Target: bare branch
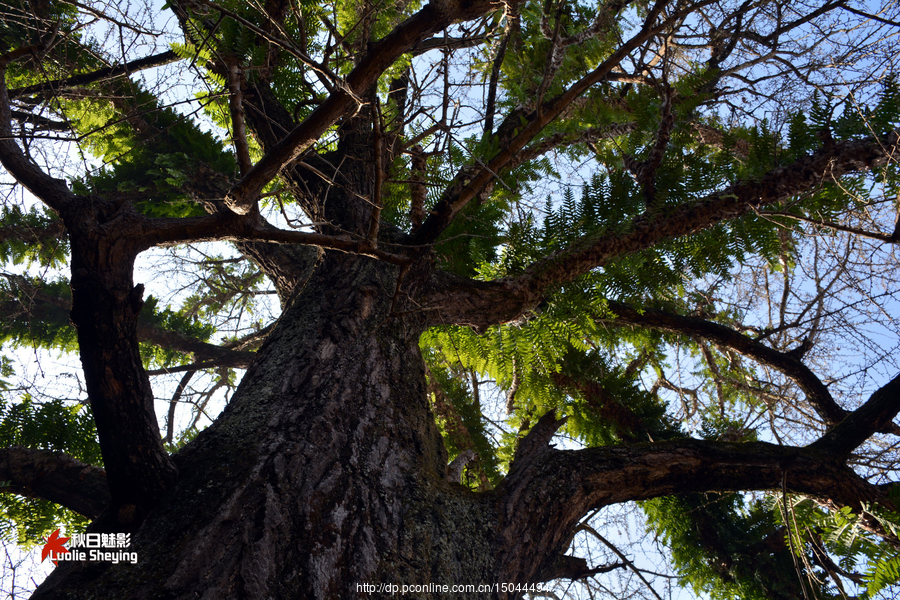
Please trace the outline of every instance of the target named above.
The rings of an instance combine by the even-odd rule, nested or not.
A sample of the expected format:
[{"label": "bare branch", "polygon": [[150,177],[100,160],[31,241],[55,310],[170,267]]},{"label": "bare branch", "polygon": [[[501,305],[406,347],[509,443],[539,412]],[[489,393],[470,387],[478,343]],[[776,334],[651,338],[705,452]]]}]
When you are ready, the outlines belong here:
[{"label": "bare branch", "polygon": [[900,236],[883,234],[883,233],[865,230],[859,228],[823,220],[815,219],[783,211],[758,211],[758,214],[765,216],[775,216],[788,218],[808,223],[837,231],[841,231],[887,243],[900,243]]},{"label": "bare branch", "polygon": [[162,53],[134,60],[123,64],[69,77],[9,90],[9,98],[15,98],[46,93],[57,93],[62,90],[83,86],[129,75],[140,70],[161,66],[181,60],[179,56],[171,50]]},{"label": "bare branch", "polygon": [[670,331],[707,340],[732,349],[761,363],[774,367],[789,377],[799,386],[818,413],[826,422],[836,426],[849,414],[837,404],[828,389],[816,375],[795,355],[775,350],[726,326],[699,318],[678,315],[650,308],[643,308],[639,311],[623,303],[608,301],[608,307],[616,316],[610,322],[621,324],[625,323]]}]

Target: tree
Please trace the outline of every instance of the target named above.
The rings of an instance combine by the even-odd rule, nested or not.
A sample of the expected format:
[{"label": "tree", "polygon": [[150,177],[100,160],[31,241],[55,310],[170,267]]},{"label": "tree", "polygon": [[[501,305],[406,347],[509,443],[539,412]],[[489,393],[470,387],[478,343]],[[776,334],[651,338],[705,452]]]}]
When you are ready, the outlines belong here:
[{"label": "tree", "polygon": [[[487,2],[311,3],[172,0],[163,26],[141,11],[115,13],[108,5],[12,1],[3,10],[0,52],[0,161],[12,182],[41,201],[43,209],[25,210],[10,193],[2,217],[4,338],[8,344],[78,351],[88,408],[41,397],[38,387],[9,383],[3,421],[5,490],[63,506],[91,521],[89,532],[130,532],[139,563],[61,563],[33,597],[295,598],[359,597],[362,584],[492,585],[492,597],[513,599],[524,592],[499,586],[583,578],[631,563],[593,564],[565,553],[579,531],[606,540],[585,517],[603,507],[640,500],[684,579],[723,596],[834,595],[851,583],[873,591],[896,580],[895,460],[898,366],[881,338],[894,335],[895,204],[900,92],[893,80],[899,10],[846,2]],[[174,301],[165,303],[134,282],[135,259],[153,248],[168,248],[194,277]],[[212,425],[175,430],[181,400],[191,398],[198,416],[215,390],[231,386],[235,367],[247,372]],[[267,290],[277,295],[281,314],[271,322],[249,323],[233,315],[252,308]],[[509,413],[506,424],[490,424],[485,415],[488,394],[501,397]],[[740,548],[766,554],[773,568],[748,569]],[[584,446],[560,450],[550,442],[561,429]],[[43,523],[78,519],[41,503]],[[163,389],[171,397],[161,433],[155,403]],[[175,64],[181,91],[168,91],[163,67]],[[857,344],[849,359],[837,347],[841,339]],[[41,519],[7,510],[31,528]],[[741,491],[769,491],[758,503]]]}]

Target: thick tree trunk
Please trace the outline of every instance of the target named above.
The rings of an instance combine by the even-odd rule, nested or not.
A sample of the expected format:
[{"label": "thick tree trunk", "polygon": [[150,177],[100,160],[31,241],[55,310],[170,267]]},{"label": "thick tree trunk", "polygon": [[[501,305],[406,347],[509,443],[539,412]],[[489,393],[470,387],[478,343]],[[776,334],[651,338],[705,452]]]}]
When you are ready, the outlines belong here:
[{"label": "thick tree trunk", "polygon": [[[900,376],[884,387],[819,445],[801,448],[688,440],[564,451],[553,449],[549,441],[562,421],[545,414],[520,443],[506,480],[494,491],[477,494],[447,480],[447,456],[428,404],[424,365],[418,347],[419,334],[430,318],[413,299],[433,292],[427,269],[407,271],[374,259],[327,251],[303,289],[294,295],[232,400],[214,424],[174,457],[178,482],[155,503],[132,539],[138,563],[62,563],[33,596],[37,599],[137,598],[170,599],[216,599],[377,598],[391,596],[398,586],[428,586],[413,593],[415,598],[515,598],[521,594],[501,587],[503,583],[527,584],[559,577],[578,577],[604,567],[563,555],[579,520],[594,507],[682,492],[788,488],[852,507],[883,500],[887,492],[857,477],[832,451],[863,435],[853,416],[864,415],[871,431],[896,414]],[[449,595],[444,586],[471,585],[472,590]]]},{"label": "thick tree trunk", "polygon": [[175,457],[180,476],[176,490],[163,500],[134,536],[138,563],[88,569],[63,563],[40,589],[34,598],[348,598],[362,596],[362,584],[480,584],[492,580],[495,509],[490,495],[479,497],[446,480],[446,454],[427,401],[424,367],[418,348],[419,326],[391,315],[399,269],[370,259],[329,252],[312,278],[287,309],[229,406],[215,423]]}]

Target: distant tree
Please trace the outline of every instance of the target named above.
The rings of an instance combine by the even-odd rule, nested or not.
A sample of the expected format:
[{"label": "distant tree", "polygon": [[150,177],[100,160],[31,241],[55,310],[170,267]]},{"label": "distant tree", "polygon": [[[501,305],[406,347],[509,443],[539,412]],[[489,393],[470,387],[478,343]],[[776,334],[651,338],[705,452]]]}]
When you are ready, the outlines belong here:
[{"label": "distant tree", "polygon": [[[138,563],[61,563],[33,598],[344,598],[389,596],[385,587],[364,594],[361,584],[493,586],[458,597],[519,598],[544,581],[581,581],[585,595],[602,594],[613,571],[634,573],[642,594],[659,597],[645,574],[603,529],[602,509],[639,500],[650,532],[666,546],[679,581],[716,598],[821,598],[873,594],[900,579],[896,494],[900,399],[896,255],[900,92],[895,80],[900,7],[847,1],[454,2],[171,0],[165,7],[7,0],[0,11],[0,154],[8,188],[0,218],[3,392],[0,463],[7,538],[33,542],[56,527],[130,533]],[[78,354],[83,369],[71,396],[57,392],[52,377],[26,378],[12,349]],[[153,249],[162,260],[155,282],[135,283],[135,259]],[[416,598],[450,597],[431,587]]]}]

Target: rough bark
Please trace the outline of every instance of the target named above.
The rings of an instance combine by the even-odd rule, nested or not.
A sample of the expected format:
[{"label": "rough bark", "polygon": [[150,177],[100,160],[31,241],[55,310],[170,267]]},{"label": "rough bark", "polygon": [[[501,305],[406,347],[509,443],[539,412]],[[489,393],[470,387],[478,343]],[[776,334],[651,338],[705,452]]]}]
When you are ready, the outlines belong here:
[{"label": "rough bark", "polygon": [[858,513],[866,503],[886,500],[886,492],[863,480],[825,447],[792,448],[763,443],[710,442],[691,439],[666,442],[592,448],[578,451],[560,451],[546,443],[561,423],[550,414],[540,420],[517,453],[509,474],[499,489],[500,511],[498,524],[500,581],[540,581],[542,572],[552,572],[556,557],[566,551],[571,533],[588,510],[629,500],[638,500],[674,494],[704,491],[733,491],[745,489],[779,490],[783,485],[789,490],[819,498],[838,506],[850,506]]},{"label": "rough bark", "polygon": [[421,323],[389,317],[399,269],[372,260],[330,253],[266,342],[232,402],[214,425],[175,457],[180,473],[177,487],[156,507],[136,536],[137,565],[119,565],[102,572],[88,572],[69,564],[58,569],[39,590],[35,598],[104,597],[236,598],[357,597],[356,583],[488,582],[493,566],[492,540],[493,504],[490,496],[476,496],[446,481],[446,454],[428,406],[424,368],[416,343]]},{"label": "rough bark", "polygon": [[[363,594],[357,584],[492,584],[537,582],[560,570],[560,559],[580,519],[590,510],[610,504],[680,492],[787,488],[853,507],[883,499],[887,492],[862,480],[826,447],[796,448],[690,440],[600,448],[574,452],[554,450],[548,443],[562,421],[547,415],[522,442],[507,478],[495,492],[473,493],[447,480],[447,457],[428,404],[425,371],[416,340],[427,320],[395,295],[401,269],[373,259],[329,251],[304,288],[298,293],[258,354],[230,405],[210,428],[174,457],[179,473],[176,486],[161,497],[134,536],[138,564],[62,564],[36,593],[35,598],[329,598],[388,597],[389,592]],[[897,411],[878,394],[861,411],[877,411],[879,423]],[[415,298],[429,278],[413,271],[406,276],[408,296]],[[497,587],[487,597],[514,598]],[[440,599],[441,592],[416,596]],[[475,592],[460,597],[486,597]]]},{"label": "rough bark", "polygon": [[[483,197],[499,173],[556,140],[552,136],[529,147],[544,129],[593,85],[612,78],[628,54],[689,13],[663,12],[665,0],[652,6],[643,27],[599,66],[556,97],[511,111],[495,133],[501,150],[484,165],[462,167],[431,214],[406,238],[376,222],[380,157],[373,154],[370,92],[380,76],[401,54],[439,44],[432,35],[458,21],[487,15],[499,5],[481,0],[437,0],[359,51],[346,77],[320,80],[330,93],[302,123],[277,102],[264,73],[249,83],[227,50],[216,59],[231,67],[234,115],[242,114],[265,155],[252,167],[244,148],[240,182],[198,168],[186,186],[211,214],[205,217],[158,219],[139,216],[125,200],[74,196],[64,183],[39,171],[15,144],[2,69],[29,48],[0,57],[0,159],[9,173],[60,215],[71,240],[72,320],[77,328],[85,378],[108,475],[110,509],[92,526],[95,531],[132,530],[138,564],[62,564],[35,593],[35,598],[340,598],[389,596],[387,589],[363,594],[362,585],[489,585],[488,597],[515,598],[496,584],[537,582],[558,574],[585,574],[606,568],[560,557],[587,511],[611,504],[680,492],[786,488],[852,507],[885,499],[887,491],[860,478],[843,463],[851,450],[897,415],[897,378],[815,444],[806,448],[686,440],[572,451],[556,451],[549,443],[561,422],[548,414],[521,443],[506,480],[492,492],[474,493],[448,480],[447,456],[430,408],[418,336],[428,325],[465,324],[478,329],[527,316],[555,287],[625,254],[744,215],[760,207],[816,188],[827,178],[884,164],[900,146],[897,135],[835,144],[751,182],[743,182],[670,211],[654,211],[635,221],[629,231],[594,235],[536,263],[517,276],[485,283],[439,272],[431,262],[428,248],[471,199]],[[232,240],[270,276],[285,309],[225,411],[200,436],[171,458],[163,451],[148,380],[137,351],[142,289],[131,281],[134,257],[149,246],[199,240]],[[261,220],[257,206],[261,190],[279,174],[297,191],[298,205],[317,223],[315,232],[278,230]],[[16,490],[58,496],[57,486],[10,471]],[[306,154],[335,125],[338,161]],[[208,10],[205,2],[175,3],[185,24],[189,10]],[[276,21],[290,5],[272,0],[265,9]],[[73,482],[67,466],[57,460],[61,484]],[[140,138],[158,134],[128,119]],[[269,41],[281,33],[268,26],[256,32]],[[116,68],[90,77],[118,76]],[[447,597],[430,590],[418,598]]]}]

